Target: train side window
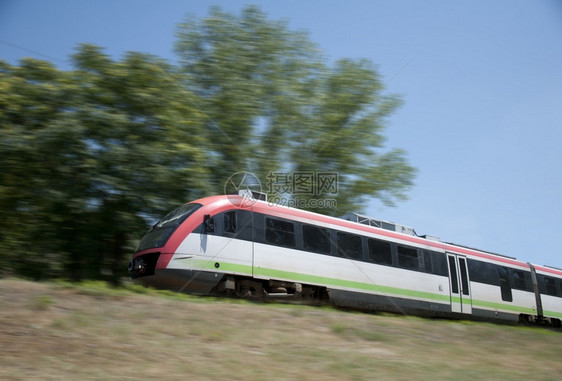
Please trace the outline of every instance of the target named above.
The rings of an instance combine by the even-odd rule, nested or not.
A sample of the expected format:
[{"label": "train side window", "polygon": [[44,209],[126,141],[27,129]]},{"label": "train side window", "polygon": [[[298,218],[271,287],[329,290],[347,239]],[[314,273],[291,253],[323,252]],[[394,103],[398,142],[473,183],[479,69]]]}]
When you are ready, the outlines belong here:
[{"label": "train side window", "polygon": [[431,252],[427,250],[423,250],[424,267],[424,271],[428,273],[433,273],[433,268],[432,263]]},{"label": "train side window", "polygon": [[231,233],[236,233],[237,229],[236,211],[228,211],[230,212],[225,212],[224,215],[223,220],[224,232]]},{"label": "train side window", "polygon": [[368,246],[369,260],[374,263],[386,265],[392,265],[392,252],[390,243],[384,241],[373,239],[368,239]]},{"label": "train side window", "polygon": [[431,264],[432,270],[431,268],[433,274],[444,276],[448,276],[447,262],[445,254],[437,252],[431,252]]},{"label": "train side window", "polygon": [[523,271],[513,270],[512,274],[513,284],[513,288],[520,290],[522,290],[527,291],[528,289],[526,282],[524,273]]},{"label": "train side window", "polygon": [[451,289],[452,293],[458,294],[459,292],[458,275],[457,271],[456,262],[454,256],[449,256],[448,258],[449,264],[451,283],[452,287]]},{"label": "train side window", "polygon": [[295,247],[295,240],[294,225],[292,222],[276,219],[270,218],[266,218],[265,242],[280,246],[289,247]]},{"label": "train side window", "polygon": [[322,254],[328,254],[331,252],[330,237],[330,233],[328,229],[311,225],[302,225],[303,239],[303,246],[305,250]]},{"label": "train side window", "polygon": [[400,244],[397,248],[398,258],[398,265],[399,267],[411,270],[419,270],[419,264],[418,253],[417,249],[408,247],[400,246]]},{"label": "train side window", "polygon": [[461,279],[462,293],[465,295],[469,295],[469,284],[467,275],[466,260],[465,258],[458,258],[460,274],[461,275]]},{"label": "train side window", "polygon": [[496,268],[497,266],[490,263],[472,259],[468,259],[468,266],[470,278],[472,282],[476,282],[490,285],[499,286],[498,270]]},{"label": "train side window", "polygon": [[362,259],[362,246],[361,237],[357,235],[341,232],[337,232],[337,237],[338,255],[345,258],[356,259]]},{"label": "train side window", "polygon": [[548,277],[544,277],[545,287],[546,294],[553,296],[558,296],[558,294],[555,279]]},{"label": "train side window", "polygon": [[497,268],[500,284],[501,294],[502,300],[511,302],[513,300],[511,287],[509,281],[507,268],[499,266]]}]

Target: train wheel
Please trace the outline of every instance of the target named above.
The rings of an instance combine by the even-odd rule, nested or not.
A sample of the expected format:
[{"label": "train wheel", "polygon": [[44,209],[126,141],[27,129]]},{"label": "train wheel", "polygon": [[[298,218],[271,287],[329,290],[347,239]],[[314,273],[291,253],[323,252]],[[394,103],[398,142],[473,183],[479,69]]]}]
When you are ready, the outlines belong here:
[{"label": "train wheel", "polygon": [[263,285],[259,282],[251,280],[240,280],[236,282],[236,295],[240,297],[247,298],[260,298],[264,296],[264,290]]}]

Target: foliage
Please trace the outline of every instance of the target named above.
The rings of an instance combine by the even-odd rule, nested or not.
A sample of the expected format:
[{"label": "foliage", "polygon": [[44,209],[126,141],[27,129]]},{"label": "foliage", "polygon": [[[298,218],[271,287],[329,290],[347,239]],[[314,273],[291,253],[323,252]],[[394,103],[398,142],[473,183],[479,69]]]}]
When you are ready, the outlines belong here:
[{"label": "foliage", "polygon": [[[270,173],[337,173],[339,178],[337,195],[321,194],[320,184],[312,184],[310,193],[298,194],[300,198],[334,197],[338,207],[320,210],[310,205],[306,208],[326,214],[340,215],[351,210],[359,211],[369,197],[379,197],[389,204],[405,198],[405,192],[412,184],[414,169],[407,163],[404,152],[397,150],[383,152],[385,118],[401,103],[396,97],[382,95],[384,88],[373,66],[369,61],[345,59],[336,62],[333,68],[327,66],[318,50],[303,33],[290,31],[284,22],[270,22],[258,8],[250,6],[244,9],[240,17],[213,8],[209,17],[203,20],[188,19],[178,28],[176,50],[180,57],[181,67],[190,79],[189,88],[201,98],[200,109],[205,111],[209,139],[217,143],[211,148],[222,171],[216,171],[216,183],[221,184],[234,172],[249,171],[259,174],[262,184]],[[275,189],[265,188],[271,194]]]},{"label": "foliage", "polygon": [[[176,50],[180,60],[177,66],[151,55],[132,52],[115,61],[94,45],[80,45],[72,58],[74,70],[63,71],[44,61],[24,58],[17,67],[0,61],[0,274],[17,274],[39,279],[64,275],[74,280],[86,278],[116,280],[126,272],[126,260],[149,225],[176,205],[210,194],[222,193],[228,176],[240,171],[256,172],[264,185],[269,173],[322,172],[338,173],[339,178],[337,198],[337,208],[321,209],[308,205],[308,209],[336,215],[351,210],[359,211],[369,197],[380,197],[388,203],[404,198],[415,171],[406,161],[404,151],[384,151],[384,121],[400,103],[395,97],[383,95],[384,88],[372,63],[365,60],[340,59],[331,68],[305,33],[290,31],[285,22],[271,21],[257,8],[249,5],[238,17],[214,7],[207,19],[188,18],[178,27]],[[324,197],[316,191],[300,198]]]},{"label": "foliage", "polygon": [[3,247],[8,251],[3,256],[3,268],[36,278],[50,277],[64,272],[76,279],[106,275],[114,279],[123,273],[126,265],[124,259],[135,248],[130,244],[145,231],[148,220],[154,220],[172,207],[202,195],[206,190],[207,168],[198,112],[179,98],[177,89],[169,84],[180,80],[171,67],[155,57],[130,52],[121,62],[113,62],[96,47],[83,44],[73,59],[78,70],[62,72],[45,62],[28,59],[19,67],[3,66],[0,119],[3,138],[0,147],[1,205],[3,218],[1,222]]}]

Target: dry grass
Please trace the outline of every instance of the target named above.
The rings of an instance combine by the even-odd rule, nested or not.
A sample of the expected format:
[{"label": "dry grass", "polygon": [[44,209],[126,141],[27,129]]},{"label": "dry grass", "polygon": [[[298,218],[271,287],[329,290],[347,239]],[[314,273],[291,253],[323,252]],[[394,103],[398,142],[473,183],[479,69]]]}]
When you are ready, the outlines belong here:
[{"label": "dry grass", "polygon": [[0,380],[49,379],[89,380],[158,379],[300,380],[443,379],[465,380],[480,379],[558,379],[562,373],[562,333],[533,328],[345,312],[327,308],[252,303],[213,298],[181,297],[155,292],[140,294],[125,290],[113,290],[98,284],[76,286],[34,283],[18,280],[0,280]]}]

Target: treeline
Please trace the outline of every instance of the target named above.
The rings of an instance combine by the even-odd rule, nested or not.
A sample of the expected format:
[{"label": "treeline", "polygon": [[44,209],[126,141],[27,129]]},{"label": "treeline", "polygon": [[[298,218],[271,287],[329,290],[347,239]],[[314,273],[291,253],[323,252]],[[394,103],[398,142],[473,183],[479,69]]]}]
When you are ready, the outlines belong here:
[{"label": "treeline", "polygon": [[[61,70],[45,60],[25,59],[15,66],[0,62],[0,275],[17,275],[38,279],[61,277],[77,280],[86,278],[116,281],[126,273],[126,264],[137,242],[152,223],[175,206],[205,195],[223,193],[226,181],[234,172],[249,171],[260,179],[266,191],[291,197],[292,189],[271,187],[271,175],[295,173],[337,173],[337,189],[329,195],[338,203],[336,208],[308,207],[321,213],[336,215],[361,208],[368,197],[378,197],[388,203],[403,199],[415,173],[400,150],[384,150],[384,121],[400,103],[397,98],[383,94],[384,87],[371,61],[345,59],[328,66],[316,46],[302,33],[289,30],[284,22],[270,20],[256,7],[246,7],[238,17],[214,7],[206,19],[187,18],[177,29],[177,65],[151,55],[133,52],[116,61],[94,45],[80,45],[72,57],[73,70]],[[318,198],[318,192],[304,192],[299,198]]]}]

